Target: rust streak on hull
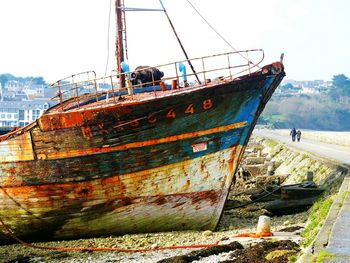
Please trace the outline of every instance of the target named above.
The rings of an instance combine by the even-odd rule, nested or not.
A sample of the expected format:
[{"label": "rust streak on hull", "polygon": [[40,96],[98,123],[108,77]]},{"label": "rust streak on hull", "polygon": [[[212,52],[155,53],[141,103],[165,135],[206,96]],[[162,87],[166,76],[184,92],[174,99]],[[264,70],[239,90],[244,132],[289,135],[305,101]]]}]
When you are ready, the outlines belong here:
[{"label": "rust streak on hull", "polygon": [[[1,218],[20,236],[27,237],[29,229],[35,230],[44,229],[50,230],[47,238],[61,239],[79,235],[80,231],[87,228],[90,230],[86,236],[97,235],[103,232],[106,227],[116,234],[156,231],[179,230],[184,228],[213,229],[216,225],[221,211],[216,208],[223,205],[225,200],[220,197],[228,192],[227,188],[223,193],[222,186],[229,176],[229,167],[228,163],[232,150],[230,149],[210,156],[201,157],[194,161],[160,167],[152,170],[129,174],[115,176],[70,184],[62,184],[1,188],[0,193],[0,204],[3,208]],[[209,176],[196,170],[197,163],[205,163],[204,169],[208,172]],[[219,159],[225,164],[218,168],[214,162]]]},{"label": "rust streak on hull", "polygon": [[32,147],[32,142],[30,133],[23,133],[16,138],[7,140],[5,141],[0,141],[0,163],[3,162],[29,161],[35,160],[34,159],[34,153]]},{"label": "rust streak on hull", "polygon": [[[129,97],[120,103],[101,94],[94,96],[82,96],[77,100],[65,100],[60,106],[49,109],[38,121],[0,138],[0,217],[16,236],[30,240],[59,239],[142,232],[193,229],[209,229],[214,230],[219,221],[233,178],[254,125],[269,98],[284,76],[283,65],[279,63],[266,66],[262,70],[233,79],[224,79],[209,85],[186,87],[182,89],[163,91],[148,91]],[[7,242],[6,235],[0,235],[0,242]],[[0,225],[0,230],[5,233],[5,229]]]},{"label": "rust streak on hull", "polygon": [[55,153],[51,153],[43,155],[44,154],[38,154],[38,159],[53,159],[64,158],[82,155],[87,155],[91,154],[123,150],[133,148],[148,146],[159,144],[167,142],[174,142],[174,141],[197,137],[207,135],[214,133],[238,128],[246,126],[246,122],[240,122],[232,124],[201,131],[199,131],[188,133],[171,136],[164,138],[155,139],[146,141],[134,142],[117,146],[111,147],[98,148],[94,148],[82,150],[74,150],[63,152]]}]

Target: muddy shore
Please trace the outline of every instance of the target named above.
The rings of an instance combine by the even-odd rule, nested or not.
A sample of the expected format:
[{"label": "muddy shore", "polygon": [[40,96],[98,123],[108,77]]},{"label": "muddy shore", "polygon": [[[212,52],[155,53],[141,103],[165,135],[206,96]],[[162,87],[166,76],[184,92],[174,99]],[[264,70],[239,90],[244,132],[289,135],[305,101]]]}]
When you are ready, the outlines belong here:
[{"label": "muddy shore", "polygon": [[[127,249],[146,249],[176,246],[189,246],[199,244],[210,244],[219,241],[226,243],[238,233],[247,232],[255,232],[258,219],[264,212],[261,208],[262,204],[254,204],[243,208],[235,209],[225,210],[217,231],[213,232],[209,231],[184,231],[157,233],[139,234],[126,235],[118,237],[108,237],[39,243],[33,243],[36,245],[48,247],[107,247]],[[101,252],[81,251],[57,251],[46,249],[38,249],[29,247],[19,244],[0,246],[0,261],[3,262],[136,262],[156,262],[160,260],[176,256],[185,255],[195,249],[183,249],[171,250],[148,252],[126,253],[102,251]],[[273,217],[272,222],[272,231],[278,231],[284,228],[294,226],[303,227],[308,217],[307,211],[299,214]],[[247,200],[240,199],[237,204]]]}]

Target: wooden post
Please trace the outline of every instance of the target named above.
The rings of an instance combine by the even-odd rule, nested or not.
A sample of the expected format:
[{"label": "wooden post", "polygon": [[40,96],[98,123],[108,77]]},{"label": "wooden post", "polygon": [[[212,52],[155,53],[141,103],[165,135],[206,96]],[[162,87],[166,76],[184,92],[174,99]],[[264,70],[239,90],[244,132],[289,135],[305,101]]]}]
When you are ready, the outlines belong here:
[{"label": "wooden post", "polygon": [[257,153],[257,157],[261,157],[261,150],[258,150]]},{"label": "wooden post", "polygon": [[272,161],[268,164],[267,171],[267,175],[270,176],[274,174],[274,162]]},{"label": "wooden post", "polygon": [[307,171],[307,181],[313,181],[313,172],[311,171]]}]

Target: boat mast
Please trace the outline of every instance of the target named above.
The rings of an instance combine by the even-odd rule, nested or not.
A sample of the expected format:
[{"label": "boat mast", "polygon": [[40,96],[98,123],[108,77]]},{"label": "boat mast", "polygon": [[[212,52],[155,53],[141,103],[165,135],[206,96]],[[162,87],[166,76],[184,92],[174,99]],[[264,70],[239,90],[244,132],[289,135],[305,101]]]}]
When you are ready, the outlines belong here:
[{"label": "boat mast", "polygon": [[124,88],[125,86],[125,74],[121,75],[122,71],[121,64],[124,60],[124,56],[123,35],[123,15],[122,4],[122,0],[116,0],[115,3],[116,22],[117,26],[116,47],[116,53],[117,69],[117,73],[120,77],[120,88]]},{"label": "boat mast", "polygon": [[184,47],[175,30],[175,28],[162,2],[162,0],[159,0],[159,1],[166,16],[175,35],[182,50],[191,68],[191,69],[195,76],[199,84],[201,84],[201,82],[198,77],[196,72],[188,56],[186,51],[185,51]]}]

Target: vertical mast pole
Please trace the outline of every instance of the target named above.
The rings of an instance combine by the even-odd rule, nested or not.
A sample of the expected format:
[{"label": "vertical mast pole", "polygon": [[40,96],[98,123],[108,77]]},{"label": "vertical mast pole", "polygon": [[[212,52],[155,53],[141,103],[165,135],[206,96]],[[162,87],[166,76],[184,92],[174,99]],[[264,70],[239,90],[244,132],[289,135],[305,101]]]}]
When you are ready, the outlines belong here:
[{"label": "vertical mast pole", "polygon": [[120,80],[120,88],[124,88],[125,86],[125,75],[121,75],[122,71],[121,64],[124,60],[123,36],[123,29],[122,12],[121,0],[116,0],[115,3],[116,22],[117,26],[116,47],[116,52],[117,72],[119,76]]}]

